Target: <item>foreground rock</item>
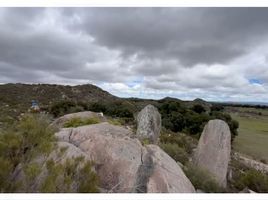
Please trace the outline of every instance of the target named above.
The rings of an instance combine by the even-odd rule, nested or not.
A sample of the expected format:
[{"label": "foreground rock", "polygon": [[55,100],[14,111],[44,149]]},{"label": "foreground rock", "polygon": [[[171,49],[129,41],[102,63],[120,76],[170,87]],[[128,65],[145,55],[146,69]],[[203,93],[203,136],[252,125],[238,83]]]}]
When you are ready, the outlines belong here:
[{"label": "foreground rock", "polygon": [[220,120],[210,120],[204,129],[200,138],[197,149],[194,156],[194,163],[198,166],[209,171],[213,175],[214,175],[216,180],[222,187],[226,187],[227,182],[227,178],[228,164],[230,159],[231,145],[231,134],[228,125],[224,121]]},{"label": "foreground rock", "polygon": [[160,134],[161,128],[161,116],[157,109],[153,106],[152,105],[148,105],[142,110],[141,110],[137,117],[137,121],[138,125],[137,130],[137,135],[140,140],[148,139],[150,143],[152,143],[156,144],[158,140]]},{"label": "foreground rock", "polygon": [[52,125],[56,127],[61,128],[63,127],[65,123],[74,118],[79,118],[83,120],[84,119],[92,118],[96,118],[100,120],[102,122],[106,121],[106,119],[103,115],[102,113],[97,113],[89,111],[83,111],[85,112],[80,112],[68,114],[61,117],[55,120],[52,124]]},{"label": "foreground rock", "polygon": [[151,157],[153,165],[153,169],[147,185],[147,192],[167,192],[169,193],[174,192],[172,193],[181,192],[191,192],[191,193],[195,192],[195,189],[191,183],[177,163],[168,155],[161,149],[158,146],[154,145],[149,145],[146,147],[148,153],[151,153]]},{"label": "foreground rock", "polygon": [[96,171],[100,178],[102,191],[107,192],[189,192],[195,192],[194,188],[177,163],[162,150],[157,146],[153,145],[143,146],[138,139],[133,138],[133,134],[130,130],[104,122],[104,123],[97,124],[73,128],[64,128],[56,134],[60,141],[66,142],[75,146],[88,156],[89,159],[95,162]]}]

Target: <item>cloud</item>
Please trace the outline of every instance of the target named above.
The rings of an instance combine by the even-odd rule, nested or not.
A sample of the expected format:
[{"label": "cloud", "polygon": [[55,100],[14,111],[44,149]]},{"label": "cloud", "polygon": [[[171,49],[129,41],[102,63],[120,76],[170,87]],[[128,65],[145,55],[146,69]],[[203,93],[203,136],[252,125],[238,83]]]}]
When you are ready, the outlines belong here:
[{"label": "cloud", "polygon": [[[263,8],[0,8],[0,72],[0,83],[13,82],[75,84],[91,83],[96,84],[114,94],[121,96],[132,96],[146,98],[161,98],[168,96],[189,99],[200,97],[209,100],[215,100],[268,101],[268,36],[268,8]],[[250,80],[259,80],[261,84],[252,81]]]}]

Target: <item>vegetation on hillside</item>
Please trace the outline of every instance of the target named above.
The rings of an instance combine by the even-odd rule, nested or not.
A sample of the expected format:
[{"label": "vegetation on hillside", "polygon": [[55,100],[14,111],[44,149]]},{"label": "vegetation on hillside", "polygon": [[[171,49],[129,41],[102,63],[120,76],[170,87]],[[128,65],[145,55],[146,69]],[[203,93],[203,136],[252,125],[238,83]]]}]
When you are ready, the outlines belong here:
[{"label": "vegetation on hillside", "polygon": [[30,107],[31,100],[35,100],[39,103],[41,110],[50,113],[56,118],[65,114],[88,110],[98,112],[103,112],[106,116],[110,116],[114,118],[119,118],[127,123],[133,123],[136,115],[145,105],[152,104],[158,108],[162,116],[163,126],[168,129],[174,132],[182,132],[198,136],[202,131],[204,126],[208,120],[218,118],[225,120],[230,127],[233,139],[237,134],[238,123],[231,118],[228,114],[223,113],[223,110],[214,108],[211,104],[206,102],[201,99],[197,99],[193,101],[183,101],[173,98],[165,98],[161,100],[147,100],[134,98],[124,99],[120,99],[97,87],[89,84],[85,85],[71,86],[40,84],[31,85],[23,84],[6,84],[0,86],[0,107],[2,111],[0,114],[0,128],[2,123],[11,122],[18,117],[21,113],[26,112]]},{"label": "vegetation on hillside", "polygon": [[[210,109],[208,109],[199,104],[195,104],[190,107],[188,107],[174,100],[162,100],[152,103],[158,108],[162,118],[162,124],[165,128],[174,132],[182,132],[193,135],[199,136],[207,122],[212,119],[221,119],[227,122],[230,128],[232,135],[232,141],[237,134],[237,129],[239,125],[237,121],[233,120],[229,114],[225,113],[220,109],[214,106]],[[58,102],[52,105],[49,110],[56,117],[69,113],[73,112],[82,111],[88,110],[96,112],[103,112],[107,116],[109,116],[113,118],[117,118],[126,123],[130,123],[134,124],[134,119],[139,110],[140,105],[144,103],[140,100],[136,100],[136,99],[131,102],[129,101],[118,101],[106,102],[102,101],[89,103],[77,103],[68,101],[64,101]]]},{"label": "vegetation on hillside", "polygon": [[209,120],[214,119],[221,119],[228,123],[232,136],[233,140],[237,134],[237,130],[239,126],[238,122],[232,119],[230,115],[219,110],[215,110],[214,106],[211,110],[207,110],[201,105],[195,105],[191,108],[183,107],[180,103],[173,101],[166,101],[159,106],[159,110],[162,116],[162,122],[164,127],[174,132],[184,132],[193,135],[197,135],[201,133],[205,125]]}]

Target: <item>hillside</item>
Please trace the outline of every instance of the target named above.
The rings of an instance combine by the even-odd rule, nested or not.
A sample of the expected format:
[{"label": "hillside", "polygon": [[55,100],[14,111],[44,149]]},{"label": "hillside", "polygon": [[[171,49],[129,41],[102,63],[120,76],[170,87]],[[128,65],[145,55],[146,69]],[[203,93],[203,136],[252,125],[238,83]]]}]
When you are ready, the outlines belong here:
[{"label": "hillside", "polygon": [[75,102],[86,102],[109,101],[113,101],[118,99],[118,98],[101,89],[100,88],[90,84],[73,86],[56,85],[48,84],[5,84],[0,86],[0,108],[1,112],[0,117],[4,115],[7,116],[16,116],[23,112],[27,111],[31,105],[31,101],[34,100],[38,101],[40,106],[41,107],[45,108],[54,103],[60,101],[67,100]]},{"label": "hillside", "polygon": [[0,121],[7,121],[9,117],[16,117],[20,115],[20,113],[26,112],[30,108],[32,100],[36,100],[41,108],[46,109],[56,102],[65,101],[88,103],[97,102],[105,102],[103,103],[112,102],[121,102],[127,106],[133,111],[136,111],[141,109],[148,104],[154,105],[158,107],[160,105],[164,102],[169,102],[169,101],[181,103],[180,104],[185,107],[191,107],[196,104],[200,104],[201,101],[205,108],[209,108],[208,104],[204,100],[197,101],[183,101],[175,98],[167,97],[160,100],[147,99],[131,98],[120,98],[113,95],[109,93],[94,85],[89,84],[73,86],[66,85],[46,84],[24,84],[18,83],[14,84],[6,84],[0,85]]}]

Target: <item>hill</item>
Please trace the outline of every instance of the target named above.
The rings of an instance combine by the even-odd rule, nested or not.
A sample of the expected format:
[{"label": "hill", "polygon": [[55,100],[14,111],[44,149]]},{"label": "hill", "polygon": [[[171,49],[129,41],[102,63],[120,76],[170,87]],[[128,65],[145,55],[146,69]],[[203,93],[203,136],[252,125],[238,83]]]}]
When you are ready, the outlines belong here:
[{"label": "hill", "polygon": [[39,105],[44,108],[45,108],[56,102],[66,100],[74,102],[88,102],[109,101],[113,101],[119,99],[119,98],[112,95],[96,86],[90,84],[73,86],[69,86],[49,84],[18,84],[8,84],[0,85],[0,108],[1,112],[0,117],[4,115],[7,116],[16,116],[23,112],[27,111],[31,105],[31,101],[34,100],[38,101]]},{"label": "hill", "polygon": [[4,85],[0,85],[0,127],[6,124],[12,124],[15,120],[20,118],[22,114],[27,112],[31,106],[31,101],[34,100],[38,101],[41,110],[49,113],[55,118],[70,113],[85,111],[101,112],[113,118],[119,118],[123,120],[123,123],[133,124],[136,118],[137,112],[149,104],[153,105],[159,109],[161,116],[162,114],[163,127],[175,132],[183,132],[199,136],[204,126],[210,119],[221,119],[227,122],[230,127],[232,134],[232,139],[236,136],[237,132],[238,123],[232,120],[231,116],[220,111],[214,112],[210,104],[201,99],[199,99],[192,101],[184,101],[174,98],[169,97],[159,100],[148,99],[128,98],[120,98],[112,95],[93,85],[64,86],[62,85],[36,84],[6,84]]}]

